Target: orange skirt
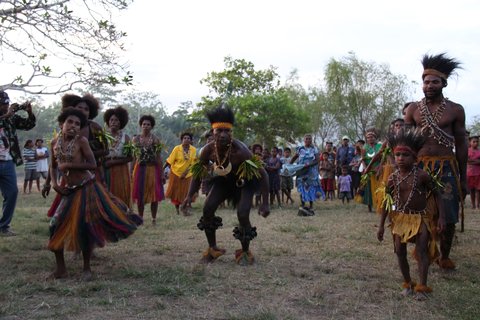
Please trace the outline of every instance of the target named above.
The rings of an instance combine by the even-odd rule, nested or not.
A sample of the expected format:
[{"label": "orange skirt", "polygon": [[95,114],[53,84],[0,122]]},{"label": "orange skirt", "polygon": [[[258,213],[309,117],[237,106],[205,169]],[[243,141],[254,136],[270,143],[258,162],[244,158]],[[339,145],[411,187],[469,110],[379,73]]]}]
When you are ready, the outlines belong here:
[{"label": "orange skirt", "polygon": [[131,206],[131,182],[130,175],[127,163],[119,165],[114,166],[105,169],[105,178],[107,187],[110,192],[119,198],[129,207]]},{"label": "orange skirt", "polygon": [[188,193],[190,184],[192,177],[182,179],[171,172],[169,179],[169,181],[166,193],[166,198],[169,198],[173,204],[177,205],[181,204],[186,197]]}]

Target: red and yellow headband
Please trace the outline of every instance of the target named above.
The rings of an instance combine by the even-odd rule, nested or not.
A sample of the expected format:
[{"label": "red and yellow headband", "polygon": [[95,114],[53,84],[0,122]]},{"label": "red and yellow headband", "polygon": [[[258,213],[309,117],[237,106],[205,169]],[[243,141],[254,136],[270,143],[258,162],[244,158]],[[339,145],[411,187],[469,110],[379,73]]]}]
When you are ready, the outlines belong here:
[{"label": "red and yellow headband", "polygon": [[228,122],[216,122],[211,124],[212,129],[223,128],[227,129],[231,129],[233,128],[233,124]]},{"label": "red and yellow headband", "polygon": [[415,156],[418,154],[413,150],[413,149],[408,146],[404,145],[399,145],[394,148],[394,154],[398,152],[406,152],[410,153]]},{"label": "red and yellow headband", "polygon": [[447,80],[447,75],[437,70],[433,69],[424,69],[422,76],[422,80],[425,76],[430,75],[437,76],[445,80]]}]

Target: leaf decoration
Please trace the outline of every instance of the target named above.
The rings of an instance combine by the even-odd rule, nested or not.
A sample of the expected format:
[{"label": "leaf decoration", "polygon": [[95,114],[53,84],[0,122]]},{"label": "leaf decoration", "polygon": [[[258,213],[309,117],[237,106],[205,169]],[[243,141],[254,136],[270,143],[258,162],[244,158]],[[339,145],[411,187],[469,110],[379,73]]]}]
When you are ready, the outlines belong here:
[{"label": "leaf decoration", "polygon": [[238,179],[241,179],[250,180],[254,178],[259,178],[261,177],[260,170],[263,166],[263,162],[256,157],[254,156],[250,159],[246,160],[240,164],[240,165],[236,173],[238,177]]}]

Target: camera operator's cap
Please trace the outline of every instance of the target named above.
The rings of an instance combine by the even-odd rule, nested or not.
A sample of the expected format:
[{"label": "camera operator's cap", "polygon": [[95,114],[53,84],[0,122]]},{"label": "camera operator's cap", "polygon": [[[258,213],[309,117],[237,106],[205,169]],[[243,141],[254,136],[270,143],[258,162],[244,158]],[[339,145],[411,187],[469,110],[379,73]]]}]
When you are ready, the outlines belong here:
[{"label": "camera operator's cap", "polygon": [[346,135],[342,137],[342,140],[350,140],[348,136],[347,137]]},{"label": "camera operator's cap", "polygon": [[7,93],[3,91],[0,91],[0,105],[10,104],[10,100],[9,97]]}]

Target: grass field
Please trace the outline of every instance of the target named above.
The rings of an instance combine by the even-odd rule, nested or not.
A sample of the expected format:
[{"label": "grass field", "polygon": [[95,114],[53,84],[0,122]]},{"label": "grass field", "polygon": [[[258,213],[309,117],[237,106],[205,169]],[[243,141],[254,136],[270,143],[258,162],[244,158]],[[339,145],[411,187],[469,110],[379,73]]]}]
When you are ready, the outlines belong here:
[{"label": "grass field", "polygon": [[[153,227],[149,218],[132,237],[96,251],[97,258],[92,262],[94,281],[81,282],[81,260],[74,260],[72,253],[67,253],[68,278],[64,280],[45,281],[54,268],[54,255],[45,248],[48,238],[48,221],[46,213],[53,196],[46,200],[36,193],[29,195],[20,195],[12,226],[18,236],[0,239],[0,319],[261,319],[478,319],[480,314],[480,212],[466,209],[465,233],[457,233],[452,255],[457,264],[457,271],[444,273],[435,264],[430,269],[429,284],[434,290],[427,302],[420,302],[399,296],[402,281],[390,239],[380,244],[376,239],[376,225],[378,217],[359,204],[342,205],[339,201],[316,203],[316,217],[297,217],[297,207],[276,208],[266,220],[252,211],[252,224],[257,227],[258,237],[250,244],[257,263],[245,268],[234,263],[234,253],[241,245],[232,237],[232,230],[236,225],[236,214],[230,209],[219,210],[218,215],[223,218],[224,226],[217,232],[219,245],[227,249],[227,254],[213,264],[205,265],[199,263],[202,251],[207,247],[205,236],[196,227],[201,211],[201,200],[194,205],[194,216],[186,217],[176,215],[173,206],[165,202],[161,205],[157,226]],[[411,258],[411,272],[416,280],[416,265]]]}]

